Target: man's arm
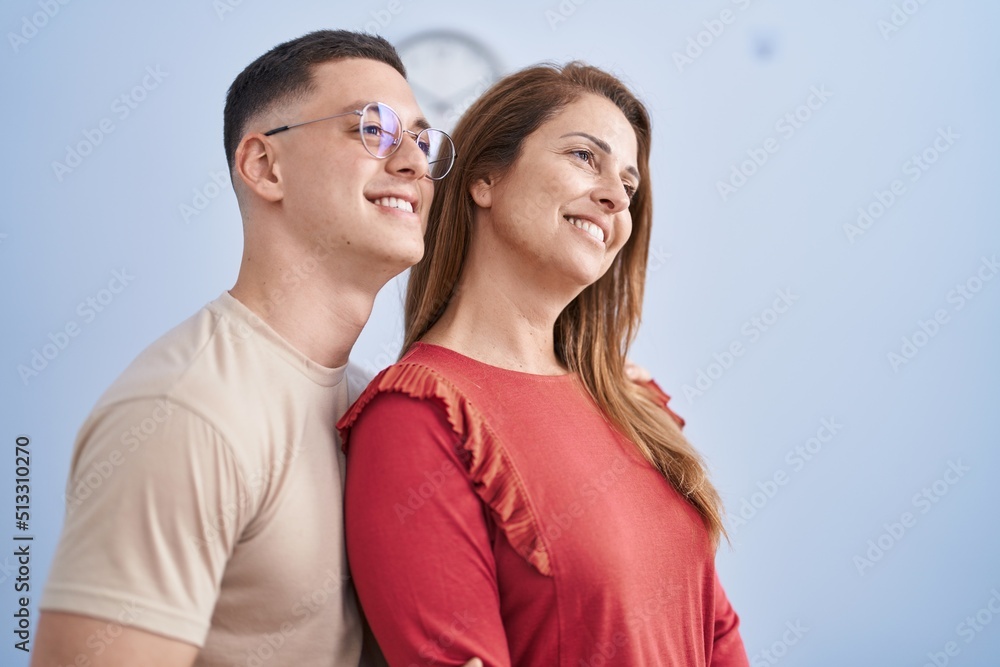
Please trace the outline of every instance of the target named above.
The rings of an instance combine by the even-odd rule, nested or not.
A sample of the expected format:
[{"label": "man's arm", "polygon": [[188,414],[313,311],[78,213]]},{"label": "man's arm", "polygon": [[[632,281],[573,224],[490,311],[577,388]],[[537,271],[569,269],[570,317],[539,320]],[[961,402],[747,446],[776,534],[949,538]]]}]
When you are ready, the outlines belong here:
[{"label": "man's arm", "polygon": [[[251,510],[249,502],[239,503],[244,491],[237,464],[214,428],[185,408],[167,401],[141,399],[118,404],[93,416],[81,430],[70,475],[65,523],[40,606],[43,612],[36,649],[36,664],[78,665],[159,664],[190,665],[206,635],[228,557]],[[165,662],[177,655],[187,656],[187,662]],[[129,663],[139,654],[142,661]]]},{"label": "man's arm", "polygon": [[652,380],[652,375],[646,368],[635,363],[628,359],[626,359],[625,368],[626,377],[634,382],[641,384],[646,383]]},{"label": "man's arm", "polygon": [[127,626],[122,623],[62,612],[41,612],[30,667],[191,667],[199,651],[196,646]]}]

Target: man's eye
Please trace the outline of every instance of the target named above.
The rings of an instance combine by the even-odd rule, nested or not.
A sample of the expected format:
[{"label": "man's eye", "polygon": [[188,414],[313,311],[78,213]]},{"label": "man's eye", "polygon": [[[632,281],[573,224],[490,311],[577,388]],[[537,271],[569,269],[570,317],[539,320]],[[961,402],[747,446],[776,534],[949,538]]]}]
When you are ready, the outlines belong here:
[{"label": "man's eye", "polygon": [[381,127],[377,125],[372,124],[363,126],[362,131],[365,134],[373,136],[380,136],[383,131]]}]

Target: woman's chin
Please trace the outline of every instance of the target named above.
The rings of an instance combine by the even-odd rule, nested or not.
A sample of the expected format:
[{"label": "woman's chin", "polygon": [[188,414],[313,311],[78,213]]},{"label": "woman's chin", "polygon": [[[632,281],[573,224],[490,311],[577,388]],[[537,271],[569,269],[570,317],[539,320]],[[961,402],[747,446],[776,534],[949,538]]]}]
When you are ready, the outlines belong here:
[{"label": "woman's chin", "polygon": [[578,266],[568,270],[562,274],[562,282],[572,289],[574,296],[597,282],[603,276],[607,269],[604,267],[586,267]]}]

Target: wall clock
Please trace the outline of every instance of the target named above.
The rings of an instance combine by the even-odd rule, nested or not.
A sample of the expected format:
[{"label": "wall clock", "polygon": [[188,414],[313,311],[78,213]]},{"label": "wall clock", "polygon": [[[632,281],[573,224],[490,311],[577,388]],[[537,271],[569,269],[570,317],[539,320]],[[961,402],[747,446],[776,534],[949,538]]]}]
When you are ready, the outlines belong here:
[{"label": "wall clock", "polygon": [[493,83],[500,77],[502,70],[499,60],[491,49],[475,38],[465,33],[452,30],[435,30],[418,33],[398,43],[397,49],[407,69],[409,82],[423,111],[432,125],[447,131],[451,130],[463,112]]}]

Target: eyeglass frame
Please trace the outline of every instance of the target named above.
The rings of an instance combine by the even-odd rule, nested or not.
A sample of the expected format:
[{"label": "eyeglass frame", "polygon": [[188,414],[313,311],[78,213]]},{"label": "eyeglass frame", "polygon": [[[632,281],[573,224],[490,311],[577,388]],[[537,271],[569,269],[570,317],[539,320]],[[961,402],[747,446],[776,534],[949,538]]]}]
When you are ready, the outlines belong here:
[{"label": "eyeglass frame", "polygon": [[390,152],[383,156],[376,155],[371,150],[364,135],[364,124],[359,125],[359,130],[364,148],[371,156],[377,159],[386,159],[392,155],[398,150],[402,143],[403,134],[409,134],[419,146],[418,137],[428,130],[433,130],[442,134],[452,146],[452,152],[451,163],[448,168],[441,176],[435,177],[431,176],[431,156],[426,154],[428,170],[424,176],[433,181],[441,180],[449,174],[457,159],[457,149],[451,136],[442,130],[430,127],[424,128],[417,133],[404,128],[399,114],[389,105],[379,102],[370,102],[360,109],[340,113],[325,117],[282,126],[264,132],[263,136],[269,136],[298,127],[318,122],[350,115],[357,115],[363,119],[368,108],[374,106],[384,107],[393,113],[399,122],[400,134],[398,141],[394,136],[393,147]]}]

